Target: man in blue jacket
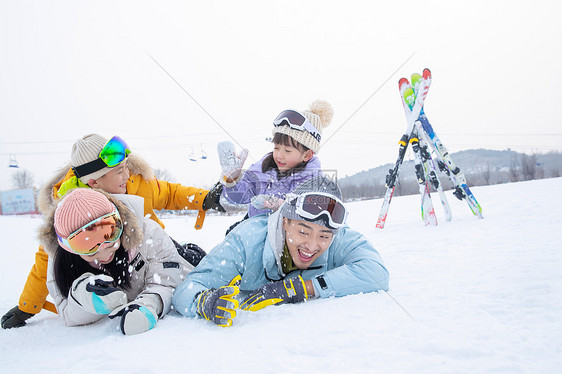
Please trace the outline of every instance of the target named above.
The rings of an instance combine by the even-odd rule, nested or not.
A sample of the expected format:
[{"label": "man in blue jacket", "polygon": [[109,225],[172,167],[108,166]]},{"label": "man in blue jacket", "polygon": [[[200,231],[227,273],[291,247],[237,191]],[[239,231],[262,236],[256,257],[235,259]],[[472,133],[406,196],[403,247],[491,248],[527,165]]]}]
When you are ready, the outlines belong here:
[{"label": "man in blue jacket", "polygon": [[[350,229],[345,223],[347,211],[341,200],[341,191],[335,182],[320,176],[311,179],[296,188],[279,210],[270,215],[259,215],[246,220],[229,233],[223,242],[214,248],[176,289],[172,301],[176,310],[186,317],[200,316],[221,326],[231,326],[237,309],[256,311],[269,305],[301,302],[314,298],[323,298],[384,290],[388,290],[389,275],[380,255],[363,235]],[[241,305],[237,299],[243,300]]]}]

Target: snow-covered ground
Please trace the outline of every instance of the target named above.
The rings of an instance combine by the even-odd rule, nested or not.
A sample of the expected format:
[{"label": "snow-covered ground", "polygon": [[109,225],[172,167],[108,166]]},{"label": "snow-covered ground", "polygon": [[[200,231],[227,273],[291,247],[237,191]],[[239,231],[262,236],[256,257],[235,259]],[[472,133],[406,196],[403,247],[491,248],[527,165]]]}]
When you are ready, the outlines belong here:
[{"label": "snow-covered ground", "polygon": [[[235,373],[559,373],[562,367],[562,241],[559,230],[562,226],[562,178],[472,188],[483,208],[484,220],[475,219],[466,204],[447,194],[453,213],[453,221],[445,222],[436,195],[434,199],[439,221],[438,227],[423,227],[419,214],[419,195],[393,198],[385,230],[374,228],[381,200],[350,203],[349,225],[367,235],[383,257],[391,275],[390,291],[266,308],[259,312],[240,312],[232,328],[221,328],[203,320],[184,318],[173,312],[158,323],[156,328],[144,334],[127,337],[120,333],[116,321],[104,320],[90,326],[67,328],[54,314],[44,311],[32,319],[24,329],[0,330],[0,373],[42,372],[47,373]],[[35,231],[42,219],[25,216],[0,216],[0,310],[2,314],[17,303],[37,246]],[[209,216],[200,232],[193,230],[194,218],[166,219],[167,230],[174,238],[198,243],[208,250],[223,238],[225,229],[240,217]]]}]

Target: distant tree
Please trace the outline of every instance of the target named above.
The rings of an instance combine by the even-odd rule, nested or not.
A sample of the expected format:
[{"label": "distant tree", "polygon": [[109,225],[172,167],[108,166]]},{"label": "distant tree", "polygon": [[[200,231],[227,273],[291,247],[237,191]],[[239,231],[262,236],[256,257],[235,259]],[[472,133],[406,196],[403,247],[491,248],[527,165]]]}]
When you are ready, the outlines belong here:
[{"label": "distant tree", "polygon": [[521,164],[521,168],[523,180],[530,180],[535,179],[537,170],[537,159],[536,154],[529,155],[525,154],[521,154],[520,160]]},{"label": "distant tree", "polygon": [[154,173],[156,178],[157,179],[169,182],[173,182],[176,180],[175,179],[171,173],[166,169],[162,169],[156,168],[158,169],[154,169]]},{"label": "distant tree", "polygon": [[519,179],[519,175],[517,162],[515,156],[512,156],[510,160],[509,175],[511,183],[512,182],[517,182]]},{"label": "distant tree", "polygon": [[489,185],[490,184],[491,174],[491,167],[489,162],[485,164],[487,165],[486,166],[482,172],[482,174],[481,176],[483,180],[485,185]]},{"label": "distant tree", "polygon": [[341,190],[342,194],[345,199],[354,199],[360,197],[357,190],[358,190],[357,186],[354,184],[346,184],[341,186]]},{"label": "distant tree", "polygon": [[16,189],[22,189],[31,188],[33,187],[34,179],[33,174],[28,171],[24,169],[15,172],[12,176],[12,186]]},{"label": "distant tree", "polygon": [[394,194],[396,196],[400,196],[402,195],[403,187],[402,179],[400,174],[395,183],[395,187]]},{"label": "distant tree", "polygon": [[386,187],[384,183],[375,183],[374,186],[374,194],[375,198],[383,197],[386,192]]}]

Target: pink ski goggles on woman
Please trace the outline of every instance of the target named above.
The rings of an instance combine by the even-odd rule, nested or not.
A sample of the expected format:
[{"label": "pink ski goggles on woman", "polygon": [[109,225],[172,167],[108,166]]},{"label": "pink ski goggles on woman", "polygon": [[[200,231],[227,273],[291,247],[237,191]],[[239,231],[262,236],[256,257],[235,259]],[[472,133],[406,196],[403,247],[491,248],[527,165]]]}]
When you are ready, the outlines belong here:
[{"label": "pink ski goggles on woman", "polygon": [[88,223],[72,233],[66,239],[57,233],[57,237],[59,244],[66,250],[81,255],[94,255],[99,249],[102,244],[115,242],[119,239],[123,231],[123,224],[117,209],[115,211],[104,215]]}]

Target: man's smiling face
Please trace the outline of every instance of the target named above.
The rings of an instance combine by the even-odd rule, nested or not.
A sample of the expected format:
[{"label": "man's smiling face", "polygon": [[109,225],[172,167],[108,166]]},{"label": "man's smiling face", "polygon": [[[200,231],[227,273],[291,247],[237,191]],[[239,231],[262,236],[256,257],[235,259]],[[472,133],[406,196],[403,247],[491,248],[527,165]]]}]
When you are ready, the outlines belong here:
[{"label": "man's smiling face", "polygon": [[285,231],[286,237],[285,241],[290,254],[296,267],[300,269],[306,269],[320,256],[329,248],[333,237],[333,234],[331,230],[323,226],[306,221],[283,218],[283,227]]}]

